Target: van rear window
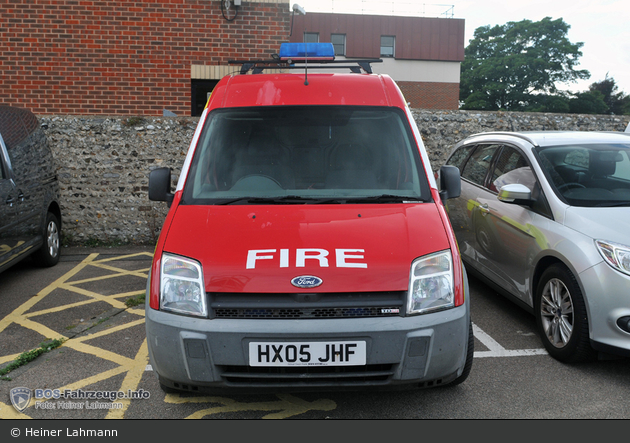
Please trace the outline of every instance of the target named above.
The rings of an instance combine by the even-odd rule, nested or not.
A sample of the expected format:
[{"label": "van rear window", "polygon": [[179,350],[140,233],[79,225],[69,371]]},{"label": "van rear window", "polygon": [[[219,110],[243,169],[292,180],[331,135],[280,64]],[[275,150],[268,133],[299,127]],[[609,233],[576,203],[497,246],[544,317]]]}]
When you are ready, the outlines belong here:
[{"label": "van rear window", "polygon": [[234,108],[215,110],[208,117],[198,143],[185,186],[182,204],[242,204],[265,203],[269,201],[289,203],[346,203],[370,201],[430,201],[431,197],[427,179],[420,165],[421,160],[404,113],[397,108],[321,106],[295,107],[281,107]]}]

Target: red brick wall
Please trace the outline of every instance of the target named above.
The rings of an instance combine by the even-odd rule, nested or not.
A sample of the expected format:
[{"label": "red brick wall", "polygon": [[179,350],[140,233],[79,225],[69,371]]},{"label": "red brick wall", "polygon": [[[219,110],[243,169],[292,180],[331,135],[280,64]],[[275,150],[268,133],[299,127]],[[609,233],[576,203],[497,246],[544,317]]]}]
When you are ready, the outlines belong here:
[{"label": "red brick wall", "polygon": [[36,114],[117,115],[162,115],[163,108],[183,116],[190,115],[190,65],[195,64],[218,65],[227,63],[228,59],[267,58],[279,49],[280,42],[288,41],[290,27],[290,13],[288,3],[267,3],[243,2],[235,21],[229,22],[223,18],[220,8],[221,2],[215,0],[111,1],[1,0],[0,10],[0,103],[28,108]]},{"label": "red brick wall", "polygon": [[409,102],[411,108],[445,110],[457,110],[459,107],[458,103],[459,99],[459,83],[425,82],[410,82],[398,81],[397,83],[401,90],[407,102]]}]

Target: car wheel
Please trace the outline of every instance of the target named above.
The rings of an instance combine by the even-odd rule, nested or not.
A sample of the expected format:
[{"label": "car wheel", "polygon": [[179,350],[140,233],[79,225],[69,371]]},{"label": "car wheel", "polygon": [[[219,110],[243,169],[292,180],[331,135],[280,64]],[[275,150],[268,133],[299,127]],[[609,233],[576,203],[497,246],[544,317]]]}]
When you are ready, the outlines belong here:
[{"label": "car wheel", "polygon": [[590,344],[588,320],[585,302],[577,281],[573,274],[563,265],[555,264],[546,269],[543,273],[537,288],[535,310],[537,324],[544,346],[551,356],[560,361],[568,363],[572,363],[590,360],[596,355]]},{"label": "car wheel", "polygon": [[40,266],[48,267],[56,265],[58,263],[60,255],[60,226],[57,218],[54,214],[49,212],[47,215],[46,223],[43,234],[44,236],[44,243],[40,249],[35,255],[35,259]]},{"label": "car wheel", "polygon": [[464,382],[468,377],[471,371],[473,362],[474,354],[474,338],[472,326],[472,320],[469,323],[469,331],[466,360],[463,371],[461,375],[453,381],[446,386],[450,386],[449,387],[458,385]]}]

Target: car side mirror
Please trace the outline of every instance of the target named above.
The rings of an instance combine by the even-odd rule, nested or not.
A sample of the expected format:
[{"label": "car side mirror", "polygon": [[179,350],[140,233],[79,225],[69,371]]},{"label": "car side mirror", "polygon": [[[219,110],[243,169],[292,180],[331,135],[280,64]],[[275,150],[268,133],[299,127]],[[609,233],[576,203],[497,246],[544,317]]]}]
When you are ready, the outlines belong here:
[{"label": "car side mirror", "polygon": [[461,191],[461,180],[459,168],[451,165],[445,165],[440,168],[439,179],[440,177],[440,196],[443,203],[448,199],[460,197]]},{"label": "car side mirror", "polygon": [[150,172],[149,179],[149,199],[155,201],[165,201],[170,206],[175,195],[171,193],[171,172],[170,168],[165,167],[156,169]]},{"label": "car side mirror", "polygon": [[515,183],[506,185],[500,188],[497,198],[501,201],[506,203],[510,203],[530,206],[532,202],[531,190],[522,184]]}]

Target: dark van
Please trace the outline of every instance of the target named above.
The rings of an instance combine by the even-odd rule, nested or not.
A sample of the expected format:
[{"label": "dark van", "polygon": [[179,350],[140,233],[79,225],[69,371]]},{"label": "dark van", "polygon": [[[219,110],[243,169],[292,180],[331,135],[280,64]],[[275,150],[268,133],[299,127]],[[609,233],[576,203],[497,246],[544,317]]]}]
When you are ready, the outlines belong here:
[{"label": "dark van", "polygon": [[0,105],[0,273],[31,254],[40,266],[53,266],[59,261],[61,224],[60,202],[60,193],[53,156],[44,133],[35,115],[26,109]]}]

